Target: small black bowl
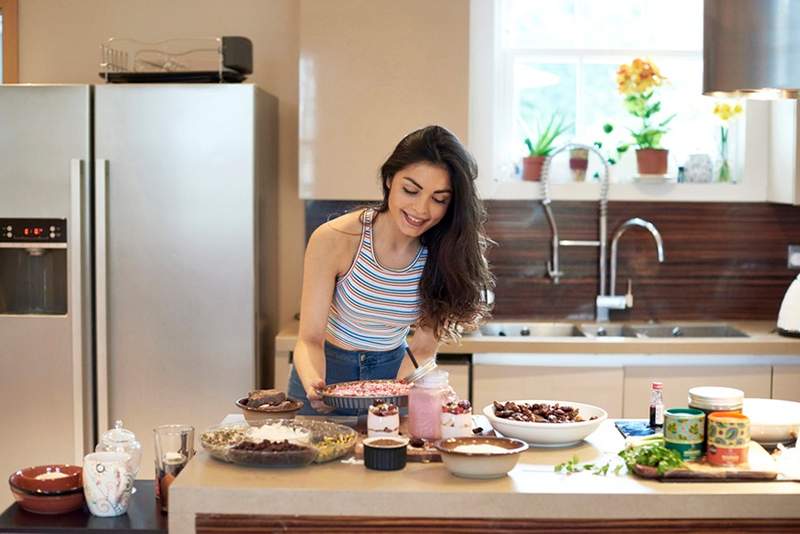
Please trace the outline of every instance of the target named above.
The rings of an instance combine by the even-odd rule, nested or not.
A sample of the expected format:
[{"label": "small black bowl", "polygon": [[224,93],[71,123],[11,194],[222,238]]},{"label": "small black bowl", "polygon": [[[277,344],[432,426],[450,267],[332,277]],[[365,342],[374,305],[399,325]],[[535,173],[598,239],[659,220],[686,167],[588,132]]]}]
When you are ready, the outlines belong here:
[{"label": "small black bowl", "polygon": [[370,469],[387,471],[403,469],[406,465],[408,438],[400,437],[374,437],[363,440],[365,466]]}]

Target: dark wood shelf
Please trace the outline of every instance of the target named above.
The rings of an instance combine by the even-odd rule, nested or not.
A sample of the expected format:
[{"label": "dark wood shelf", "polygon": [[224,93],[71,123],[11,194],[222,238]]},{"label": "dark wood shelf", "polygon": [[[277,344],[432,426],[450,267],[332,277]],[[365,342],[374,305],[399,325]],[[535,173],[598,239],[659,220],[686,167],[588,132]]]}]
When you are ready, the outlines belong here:
[{"label": "dark wood shelf", "polygon": [[136,491],[132,496],[127,514],[116,517],[105,518],[92,516],[85,504],[82,509],[67,514],[53,515],[36,514],[24,510],[14,503],[0,515],[0,533],[34,532],[66,534],[90,531],[145,534],[161,534],[167,532],[167,515],[161,513],[155,500],[153,480],[136,480],[135,485]]}]

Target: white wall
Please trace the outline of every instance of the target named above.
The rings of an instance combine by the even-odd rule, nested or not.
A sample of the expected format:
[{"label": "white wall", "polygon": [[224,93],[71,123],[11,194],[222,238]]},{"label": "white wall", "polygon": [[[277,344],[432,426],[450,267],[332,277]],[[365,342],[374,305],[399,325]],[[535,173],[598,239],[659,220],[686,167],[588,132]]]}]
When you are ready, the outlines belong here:
[{"label": "white wall", "polygon": [[20,0],[19,27],[20,83],[102,83],[98,75],[99,44],[109,37],[131,37],[150,42],[169,38],[238,35],[250,37],[254,48],[254,73],[247,81],[258,85],[279,99],[279,181],[280,208],[279,221],[280,278],[279,317],[282,324],[298,312],[304,242],[303,206],[297,193],[297,120],[298,112],[299,2],[293,0],[55,0]]}]

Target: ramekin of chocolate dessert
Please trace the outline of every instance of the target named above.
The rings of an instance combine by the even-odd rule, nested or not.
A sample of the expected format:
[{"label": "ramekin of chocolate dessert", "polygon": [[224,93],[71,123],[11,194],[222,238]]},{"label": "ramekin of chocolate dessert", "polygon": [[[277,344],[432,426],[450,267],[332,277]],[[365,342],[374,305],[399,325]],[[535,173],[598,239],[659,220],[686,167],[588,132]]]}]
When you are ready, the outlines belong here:
[{"label": "ramekin of chocolate dessert", "polygon": [[369,469],[390,471],[403,469],[406,465],[408,438],[400,437],[374,437],[363,440],[364,454],[364,464]]}]

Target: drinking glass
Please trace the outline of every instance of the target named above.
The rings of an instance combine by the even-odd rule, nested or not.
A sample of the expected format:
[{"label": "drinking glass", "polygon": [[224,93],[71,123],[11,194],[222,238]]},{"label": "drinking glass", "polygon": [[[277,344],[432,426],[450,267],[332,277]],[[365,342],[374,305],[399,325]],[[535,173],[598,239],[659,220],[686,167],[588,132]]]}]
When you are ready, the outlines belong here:
[{"label": "drinking glass", "polygon": [[159,501],[162,512],[168,512],[168,491],[171,484],[195,453],[194,444],[194,436],[195,430],[193,426],[178,424],[158,426],[154,429],[155,439],[155,493],[157,501]]}]

